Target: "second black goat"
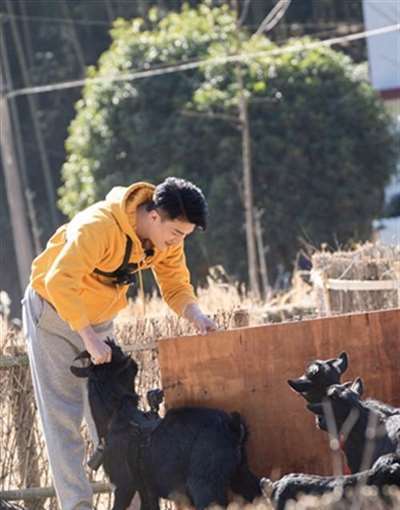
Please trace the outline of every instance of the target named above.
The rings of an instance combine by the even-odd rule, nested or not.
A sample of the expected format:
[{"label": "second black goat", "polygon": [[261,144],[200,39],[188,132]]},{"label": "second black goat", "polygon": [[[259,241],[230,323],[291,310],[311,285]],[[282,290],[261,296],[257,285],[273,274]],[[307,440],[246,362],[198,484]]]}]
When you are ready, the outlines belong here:
[{"label": "second black goat", "polygon": [[[343,450],[346,456],[348,465],[353,474],[364,468],[368,468],[381,456],[388,453],[400,453],[400,415],[388,416],[383,412],[369,406],[361,398],[363,391],[362,379],[358,378],[352,383],[346,383],[329,387],[323,403],[308,403],[307,408],[317,415],[319,427],[323,430],[328,431],[328,420],[332,419],[332,424],[339,434],[344,434]],[[325,411],[330,408],[330,416]]]},{"label": "second black goat", "polygon": [[[327,390],[331,385],[340,383],[342,374],[348,369],[349,358],[346,352],[342,352],[337,358],[322,360],[316,360],[310,363],[303,375],[296,379],[287,380],[290,387],[304,398],[308,403],[316,403],[321,402],[326,395]],[[373,399],[366,399],[362,402],[367,406],[389,416],[400,414],[400,409],[386,403]]]},{"label": "second black goat", "polygon": [[326,360],[315,360],[310,363],[303,375],[296,379],[289,379],[288,383],[290,387],[304,398],[307,402],[314,403],[321,402],[324,397],[329,386],[340,383],[341,375],[348,369],[348,357],[346,352],[342,352],[338,357]]},{"label": "second black goat", "polygon": [[[158,510],[159,498],[176,499],[184,497],[197,509],[201,510],[213,503],[226,507],[228,488],[250,501],[261,495],[259,480],[250,470],[247,463],[245,447],[247,431],[244,423],[238,412],[229,414],[221,410],[197,407],[184,407],[169,410],[163,419],[138,409],[139,399],[133,388],[138,368],[137,364],[116,345],[110,342],[112,353],[112,363],[101,365],[90,364],[85,367],[70,367],[77,377],[88,377],[89,402],[99,437],[103,445],[103,468],[115,487],[114,510],[126,510],[136,492],[140,494],[142,510]],[[79,358],[88,358],[88,353],[82,353]]]},{"label": "second black goat", "polygon": [[289,474],[274,482],[266,478],[261,479],[261,484],[263,492],[266,498],[272,501],[274,507],[278,510],[283,510],[289,500],[297,500],[300,495],[312,495],[319,496],[333,491],[342,490],[345,499],[349,490],[363,485],[376,486],[379,490],[381,496],[385,497],[383,488],[387,486],[395,486],[400,487],[400,457],[394,454],[389,454],[381,457],[375,462],[371,469],[355,474],[344,476],[325,476],[297,473]]}]

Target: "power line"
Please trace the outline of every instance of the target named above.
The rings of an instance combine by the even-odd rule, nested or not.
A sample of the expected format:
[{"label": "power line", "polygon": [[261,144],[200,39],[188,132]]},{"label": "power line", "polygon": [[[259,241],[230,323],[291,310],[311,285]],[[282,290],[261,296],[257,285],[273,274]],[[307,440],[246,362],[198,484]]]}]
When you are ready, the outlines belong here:
[{"label": "power line", "polygon": [[[369,7],[373,9],[375,12],[376,13],[382,16],[387,22],[392,23],[394,23],[399,20],[398,19],[394,19],[387,13],[383,11],[376,6],[376,4],[371,2],[370,4],[369,2]],[[398,18],[398,16],[395,17]]]},{"label": "power line", "polygon": [[279,22],[284,15],[291,4],[291,0],[279,0],[277,4],[273,8],[264,19],[257,30],[254,35],[260,35],[261,33],[271,31]]},{"label": "power line", "polygon": [[34,22],[53,23],[72,24],[74,23],[80,25],[106,26],[110,26],[109,22],[102,21],[88,20],[80,20],[61,18],[37,16],[33,16],[10,14],[0,14],[5,19],[10,19],[25,20]]},{"label": "power line", "polygon": [[237,26],[242,26],[242,25],[244,22],[248,13],[249,8],[251,1],[252,0],[245,0],[245,4],[243,8],[242,12],[237,24],[239,25]]},{"label": "power line", "polygon": [[85,69],[85,60],[81,44],[80,43],[79,38],[76,31],[74,21],[69,12],[68,7],[65,0],[59,0],[61,6],[62,12],[66,19],[71,19],[72,23],[68,28],[71,34],[72,38],[71,42],[73,46],[75,51],[83,74]]},{"label": "power line", "polygon": [[[27,52],[27,57],[30,67],[33,67],[34,59],[33,51],[33,47],[34,47],[29,24],[24,19],[21,24],[22,25],[22,29],[24,36],[26,52]],[[26,4],[24,0],[19,0],[19,7],[23,15],[25,16],[27,12],[27,8]]]},{"label": "power line", "polygon": [[105,4],[105,6],[110,23],[112,22],[112,21],[115,17],[114,13],[113,8],[110,1],[108,0],[104,0]]},{"label": "power line", "polygon": [[399,64],[400,64],[398,60],[397,61],[383,54],[380,54],[379,57],[391,64],[398,73],[399,71]]},{"label": "power line", "polygon": [[237,62],[243,62],[262,57],[268,57],[312,49],[320,47],[327,47],[352,41],[384,34],[397,31],[400,31],[400,24],[393,25],[356,33],[344,36],[336,37],[321,41],[317,41],[306,44],[299,43],[288,48],[282,48],[228,56],[207,59],[195,60],[184,64],[168,65],[152,68],[131,73],[124,73],[108,76],[75,80],[45,85],[24,88],[11,91],[6,94],[7,98],[22,96],[30,94],[36,94],[79,87],[88,84],[126,81],[191,70],[207,64],[212,64],[216,65]]}]

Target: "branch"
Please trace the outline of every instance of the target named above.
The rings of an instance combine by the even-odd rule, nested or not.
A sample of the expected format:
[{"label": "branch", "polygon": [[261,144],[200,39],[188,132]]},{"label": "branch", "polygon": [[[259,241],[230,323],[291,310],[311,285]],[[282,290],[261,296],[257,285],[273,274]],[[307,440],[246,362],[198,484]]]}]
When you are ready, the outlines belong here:
[{"label": "branch", "polygon": [[232,123],[235,127],[240,128],[241,124],[239,118],[232,116],[224,114],[206,113],[197,112],[189,110],[181,110],[180,113],[181,115],[189,117],[214,119],[218,119],[226,121]]},{"label": "branch", "polygon": [[287,10],[290,5],[292,0],[279,0],[277,4],[274,7],[267,15],[262,22],[257,30],[252,37],[259,35],[264,32],[268,32],[272,30],[279,22],[285,14]]}]

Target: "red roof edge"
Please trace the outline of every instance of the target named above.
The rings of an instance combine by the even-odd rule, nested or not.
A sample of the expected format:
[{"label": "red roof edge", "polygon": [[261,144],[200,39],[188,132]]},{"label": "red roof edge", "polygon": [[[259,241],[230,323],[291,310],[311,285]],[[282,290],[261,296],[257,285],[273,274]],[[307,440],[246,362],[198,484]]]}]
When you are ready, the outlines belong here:
[{"label": "red roof edge", "polygon": [[400,87],[398,87],[396,88],[388,89],[384,90],[380,90],[379,93],[382,98],[382,99],[387,100],[397,99],[400,98]]}]

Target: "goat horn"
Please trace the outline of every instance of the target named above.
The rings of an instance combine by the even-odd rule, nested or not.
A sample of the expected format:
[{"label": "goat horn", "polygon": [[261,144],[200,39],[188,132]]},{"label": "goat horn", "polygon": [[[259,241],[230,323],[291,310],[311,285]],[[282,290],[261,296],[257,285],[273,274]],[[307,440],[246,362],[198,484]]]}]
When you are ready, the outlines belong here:
[{"label": "goat horn", "polygon": [[86,359],[90,359],[90,354],[85,350],[78,354],[74,359],[74,361]]},{"label": "goat horn", "polygon": [[92,366],[84,367],[77,367],[72,365],[71,367],[70,365],[70,370],[74,376],[81,378],[85,378],[89,376]]}]

